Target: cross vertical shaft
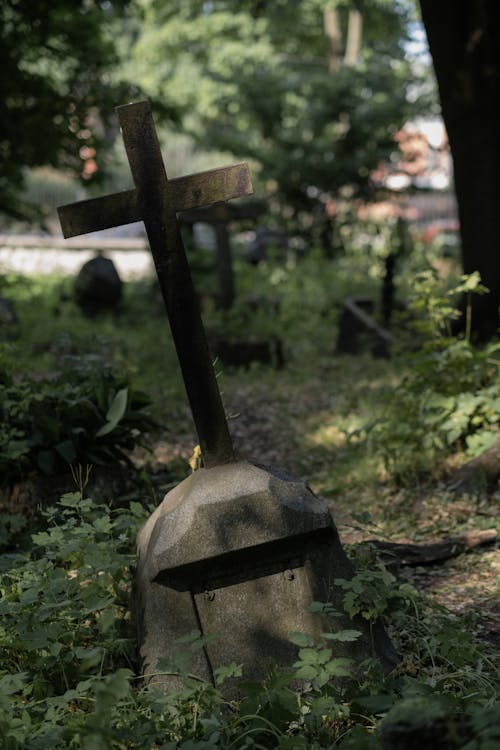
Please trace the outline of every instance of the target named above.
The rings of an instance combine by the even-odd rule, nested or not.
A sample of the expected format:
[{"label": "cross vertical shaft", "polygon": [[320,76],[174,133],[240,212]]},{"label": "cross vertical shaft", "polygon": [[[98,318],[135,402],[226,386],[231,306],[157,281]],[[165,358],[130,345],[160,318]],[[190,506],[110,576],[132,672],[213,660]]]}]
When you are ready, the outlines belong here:
[{"label": "cross vertical shaft", "polygon": [[196,429],[205,466],[209,467],[235,461],[234,451],[196,297],[176,217],[175,204],[166,172],[148,102],[141,102],[117,108],[123,138],[138,197],[141,216],[145,226],[181,369]]}]

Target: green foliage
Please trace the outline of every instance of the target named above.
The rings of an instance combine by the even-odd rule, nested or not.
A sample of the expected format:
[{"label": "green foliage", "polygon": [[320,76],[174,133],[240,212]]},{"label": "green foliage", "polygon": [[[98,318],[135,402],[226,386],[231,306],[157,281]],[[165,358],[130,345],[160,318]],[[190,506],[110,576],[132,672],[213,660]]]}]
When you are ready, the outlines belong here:
[{"label": "green foliage", "polygon": [[[1,673],[0,733],[5,747],[18,748],[29,746],[34,748],[69,747],[73,737],[80,735],[81,747],[108,747],[100,736],[105,729],[107,713],[113,703],[129,694],[131,641],[128,625],[128,595],[133,535],[146,512],[136,503],[125,511],[104,509],[81,497],[80,493],[70,493],[62,497],[58,506],[43,511],[48,527],[32,537],[32,549],[25,552],[5,555],[1,558],[2,626],[0,634],[2,644]],[[76,719],[71,729],[63,725],[73,715]],[[84,720],[78,715],[93,709],[93,714]],[[96,744],[89,738],[97,735]]]},{"label": "green foliage", "polygon": [[352,617],[359,615],[372,624],[382,615],[386,613],[392,600],[400,596],[400,592],[392,588],[391,584],[396,581],[383,565],[378,565],[373,568],[360,571],[351,579],[335,579],[335,583],[346,592],[343,599],[344,610]]},{"label": "green foliage", "polygon": [[[367,662],[355,669],[340,657],[337,646],[343,641],[357,644],[357,627],[324,633],[318,644],[302,633],[290,636],[297,647],[297,660],[285,674],[274,668],[264,683],[247,683],[241,664],[224,665],[215,673],[215,686],[193,678],[190,665],[193,654],[207,643],[207,637],[188,633],[170,663],[160,666],[182,676],[183,688],[168,694],[145,689],[135,675],[133,636],[128,617],[133,539],[147,512],[137,504],[116,511],[82,498],[82,492],[64,496],[57,507],[45,511],[45,526],[18,552],[0,556],[0,616],[0,745],[10,748],[168,748],[172,750],[213,750],[217,748],[268,748],[320,750],[326,748],[380,749],[388,725],[399,719],[419,731],[418,716],[430,726],[443,720],[456,731],[456,746],[474,750],[490,750],[499,742],[498,669],[474,614],[452,614],[423,595],[368,559],[352,579],[339,581],[348,614],[360,616],[370,623],[382,614],[402,662],[394,673],[384,677],[375,663]],[[392,362],[339,358],[332,363],[335,327],[332,299],[340,298],[353,282],[366,285],[378,277],[378,256],[360,243],[352,255],[331,264],[314,251],[306,259],[289,258],[242,271],[240,293],[261,289],[280,301],[276,330],[288,338],[292,365],[276,379],[264,372],[261,379],[276,393],[278,381],[287,399],[289,384],[296,377],[302,398],[308,398],[307,366],[321,380],[320,423],[329,411],[352,413],[359,422],[366,414],[358,394],[368,390],[367,401],[374,402],[393,367]],[[124,322],[116,320],[112,331],[99,324],[109,337],[103,349],[135,361],[169,420],[183,425],[188,420],[169,368],[159,357],[159,321],[151,313],[151,288],[147,286]],[[497,355],[491,350],[476,351],[462,341],[450,356],[451,343],[439,321],[447,315],[434,315],[433,332],[422,351],[411,355],[412,370],[436,389],[444,385],[447,398],[493,386]],[[37,325],[38,339],[29,323],[23,333],[23,364],[50,341],[54,358],[44,364],[50,369],[65,355],[80,352],[87,396],[92,402],[102,378],[102,357],[81,357],[81,350],[100,349],[93,323],[72,318],[62,323],[73,332],[55,346],[61,320],[51,316]],[[128,382],[114,378],[92,429],[93,445],[112,439],[126,420],[125,393]],[[326,450],[324,464],[336,463],[344,474],[352,445]],[[314,431],[316,414],[309,410],[303,423],[299,399],[292,405],[293,417],[303,434]],[[5,347],[1,372],[19,368],[21,348]],[[5,540],[26,529],[27,520],[10,517]],[[315,453],[308,444],[307,470],[319,484]],[[23,387],[24,380],[2,378],[1,393]],[[314,602],[310,609],[336,618],[331,604]],[[68,372],[57,387],[62,392],[79,381]],[[243,699],[227,702],[228,691],[237,684]],[[37,382],[37,393],[56,390],[54,382]],[[34,409],[37,403],[30,380],[29,402]],[[396,376],[409,361],[396,359]],[[403,412],[390,412],[394,426]],[[36,296],[37,316],[44,307]],[[284,421],[289,404],[277,416]],[[26,285],[23,292],[28,299],[33,291]],[[294,452],[293,434],[286,446]],[[387,487],[381,493],[388,506]],[[415,385],[415,402],[422,396]]]},{"label": "green foliage", "polygon": [[118,374],[91,355],[73,359],[70,365],[49,379],[15,379],[5,369],[0,384],[0,412],[3,428],[0,437],[0,473],[3,481],[17,479],[20,475],[34,470],[53,475],[72,464],[105,464],[110,462],[127,460],[124,451],[141,442],[142,435],[154,426],[154,421],[143,409],[150,402],[146,395],[132,389],[124,376]]},{"label": "green foliage", "polygon": [[493,443],[497,436],[500,413],[498,344],[490,344],[482,348],[475,348],[467,338],[453,338],[449,331],[450,321],[455,315],[454,298],[461,293],[471,294],[485,292],[477,274],[463,276],[459,284],[451,289],[446,289],[434,271],[423,271],[415,277],[410,305],[411,327],[418,335],[418,350],[411,352],[404,352],[397,358],[407,373],[397,387],[386,392],[384,413],[380,419],[368,427],[368,439],[371,446],[383,454],[386,467],[396,479],[409,481],[416,473],[432,470],[438,458],[454,448],[465,448],[469,456],[476,455]]},{"label": "green foliage", "polygon": [[46,166],[44,167],[35,167],[24,171],[24,188],[20,198],[26,206],[30,207],[32,211],[36,210],[44,221],[44,226],[50,230],[50,220],[55,218],[55,211],[57,206],[77,201],[82,197],[82,186],[77,176],[68,171]]},{"label": "green foliage", "polygon": [[[102,128],[112,113],[115,99],[129,90],[113,81],[108,71],[117,61],[114,37],[116,21],[127,5],[127,0],[115,0],[107,3],[60,0],[41,0],[35,4],[28,0],[7,0],[0,5],[0,52],[3,73],[0,85],[0,93],[3,104],[0,120],[0,135],[2,170],[0,181],[0,201],[4,212],[18,214],[26,210],[19,202],[25,167],[41,165],[62,166],[77,175],[82,174],[87,154],[102,145],[105,140]],[[101,120],[98,124],[95,117],[98,109]]]},{"label": "green foliage", "polygon": [[[182,116],[182,126],[199,144],[254,160],[268,191],[278,192],[279,199],[295,210],[323,207],[317,201],[320,191],[335,193],[342,187],[364,191],[369,183],[369,172],[393,147],[391,136],[407,117],[412,106],[406,99],[406,87],[413,76],[401,46],[408,35],[408,3],[363,2],[364,36],[357,65],[343,66],[333,74],[328,69],[329,43],[324,31],[324,2],[305,0],[299,2],[239,3],[237,11],[222,1],[208,3],[186,2],[180,10],[177,3],[140,0],[141,24],[130,75],[154,98],[175,103]],[[347,8],[340,9],[344,38],[347,30]]]},{"label": "green foliage", "polygon": [[[320,644],[303,634],[292,634],[291,639],[298,647],[298,660],[287,674],[273,668],[264,683],[246,683],[240,665],[232,664],[217,669],[213,686],[189,674],[192,655],[214,637],[194,632],[179,640],[179,649],[165,668],[181,676],[184,686],[176,692],[163,693],[141,687],[133,672],[133,643],[128,612],[134,535],[148,513],[138,502],[116,510],[83,498],[80,492],[64,495],[58,504],[42,512],[47,526],[32,536],[32,546],[21,552],[0,557],[1,616],[0,643],[0,735],[3,747],[19,750],[29,744],[29,748],[161,748],[207,750],[218,748],[328,748],[335,744],[348,748],[378,748],[376,729],[383,716],[411,715],[410,705],[420,705],[420,714],[432,721],[438,704],[445,716],[463,715],[471,748],[488,748],[480,742],[494,741],[498,734],[498,716],[493,703],[495,668],[474,638],[475,621],[454,616],[431,604],[407,584],[395,584],[394,578],[385,572],[383,583],[378,571],[361,570],[345,590],[355,592],[363,606],[347,603],[352,612],[372,613],[365,605],[376,588],[376,610],[388,614],[396,643],[405,657],[395,674],[383,678],[377,665],[367,662],[354,670],[351,661],[336,656],[336,642],[357,640],[359,631],[352,629],[323,634]],[[225,696],[226,680],[237,684],[242,696],[227,712]],[[311,610],[334,618],[337,614],[330,604],[313,602]]]}]

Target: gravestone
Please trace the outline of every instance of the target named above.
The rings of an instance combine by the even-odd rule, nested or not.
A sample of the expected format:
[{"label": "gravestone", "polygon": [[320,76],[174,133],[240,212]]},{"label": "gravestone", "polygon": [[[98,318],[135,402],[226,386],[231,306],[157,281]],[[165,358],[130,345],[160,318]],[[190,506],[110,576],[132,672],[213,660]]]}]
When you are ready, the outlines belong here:
[{"label": "gravestone", "polygon": [[269,365],[277,369],[283,367],[285,360],[282,341],[278,338],[241,339],[221,336],[210,336],[210,348],[215,357],[222,362],[225,368],[243,368],[248,370],[255,363],[262,365]]},{"label": "gravestone", "polygon": [[91,316],[103,311],[110,311],[117,310],[121,302],[123,285],[112,259],[98,255],[85,263],[80,270],[75,280],[74,287],[74,293],[77,304],[85,314]]},{"label": "gravestone", "polygon": [[[296,657],[296,648],[287,640],[290,632],[302,631],[318,637],[325,626],[319,615],[306,611],[311,600],[331,601],[339,607],[342,593],[333,583],[334,577],[348,577],[352,572],[326,504],[314,495],[302,481],[280,471],[250,464],[235,456],[177,222],[176,211],[249,194],[252,188],[246,164],[168,181],[148,103],[140,102],[117,108],[126,149],[136,190],[62,207],[59,213],[65,237],[140,219],[144,221],[199,440],[204,465],[168,493],[138,535],[138,563],[136,579],[135,614],[144,675],[158,681],[166,690],[178,686],[174,675],[154,676],[159,663],[178,650],[177,639],[195,630],[221,636],[196,654],[192,672],[212,681],[214,669],[233,660],[244,665],[247,678],[264,679],[270,661],[288,666]],[[386,668],[394,667],[396,656],[380,622],[371,630],[361,622],[362,640],[345,646],[345,651],[358,659],[377,653]],[[342,630],[349,622],[340,617],[335,626]]]},{"label": "gravestone", "polygon": [[337,341],[337,353],[356,355],[369,350],[374,357],[385,357],[389,356],[392,340],[392,334],[377,323],[373,316],[374,304],[372,298],[347,298],[344,302],[341,316],[339,320],[339,329]]},{"label": "gravestone", "polygon": [[390,242],[390,251],[384,261],[384,273],[380,297],[380,323],[374,318],[375,301],[369,297],[358,298],[350,297],[345,300],[339,323],[339,332],[337,342],[337,349],[338,353],[357,354],[366,351],[370,351],[374,357],[390,357],[393,338],[390,329],[394,312],[403,312],[406,308],[405,303],[396,299],[396,287],[394,279],[398,261],[410,253],[412,249],[412,242],[407,223],[402,217],[398,217]]},{"label": "gravestone", "polygon": [[178,218],[181,223],[191,226],[197,223],[204,223],[213,227],[216,240],[216,267],[219,284],[218,306],[222,309],[229,309],[233,306],[235,295],[235,289],[232,256],[228,227],[231,222],[238,220],[255,219],[265,213],[266,207],[264,202],[255,201],[233,205],[220,202],[208,207],[196,208],[181,212]]}]

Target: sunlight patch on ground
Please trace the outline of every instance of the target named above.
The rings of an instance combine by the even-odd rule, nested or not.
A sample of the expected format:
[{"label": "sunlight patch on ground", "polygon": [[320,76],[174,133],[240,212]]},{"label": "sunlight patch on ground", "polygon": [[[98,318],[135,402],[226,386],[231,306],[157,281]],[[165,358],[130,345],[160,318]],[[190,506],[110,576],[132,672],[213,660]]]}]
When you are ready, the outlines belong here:
[{"label": "sunlight patch on ground", "polygon": [[346,433],[335,424],[326,424],[305,435],[305,442],[311,445],[320,446],[326,446],[340,447],[346,444]]}]

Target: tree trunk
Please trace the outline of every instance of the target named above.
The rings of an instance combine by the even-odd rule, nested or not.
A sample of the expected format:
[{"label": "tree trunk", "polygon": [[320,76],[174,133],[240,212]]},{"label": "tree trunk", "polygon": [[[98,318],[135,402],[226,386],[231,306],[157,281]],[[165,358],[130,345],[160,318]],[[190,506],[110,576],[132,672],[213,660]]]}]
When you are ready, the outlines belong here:
[{"label": "tree trunk", "polygon": [[358,61],[361,47],[362,33],[362,16],[360,11],[356,8],[349,9],[347,39],[344,60],[345,65],[350,66],[354,66]]},{"label": "tree trunk", "polygon": [[340,52],[342,39],[339,20],[337,11],[332,8],[325,8],[324,13],[324,27],[325,33],[329,40],[329,69],[332,74],[334,74],[340,69]]},{"label": "tree trunk", "polygon": [[[419,0],[439,90],[443,117],[448,134],[454,166],[456,195],[458,204],[462,245],[462,257],[464,274],[479,271],[484,285],[490,290],[489,294],[481,296],[475,295],[472,301],[472,332],[474,342],[484,342],[495,336],[499,325],[500,279],[500,47],[497,36],[500,25],[500,2],[494,0]],[[466,327],[464,314],[460,322],[462,330]]]}]

